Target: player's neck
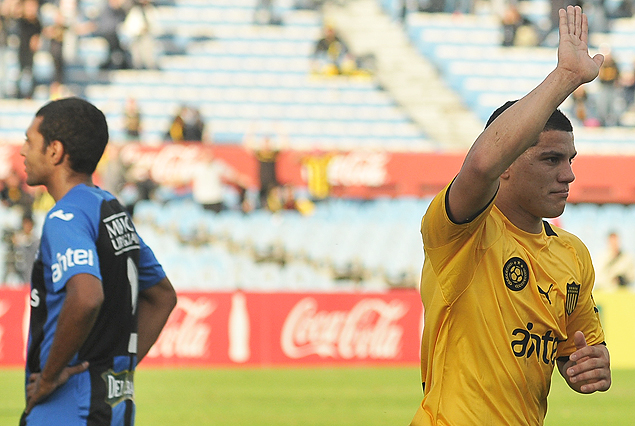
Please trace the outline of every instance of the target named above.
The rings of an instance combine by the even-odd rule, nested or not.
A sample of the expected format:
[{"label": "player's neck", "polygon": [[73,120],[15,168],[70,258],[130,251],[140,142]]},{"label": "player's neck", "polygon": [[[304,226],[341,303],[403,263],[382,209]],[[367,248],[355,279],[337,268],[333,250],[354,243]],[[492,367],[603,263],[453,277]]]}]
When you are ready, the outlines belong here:
[{"label": "player's neck", "polygon": [[94,186],[91,175],[89,175],[78,173],[71,173],[63,179],[54,180],[47,185],[47,189],[49,193],[57,203],[61,199],[73,188],[78,185],[83,184],[90,186]]},{"label": "player's neck", "polygon": [[497,198],[495,205],[514,226],[526,232],[534,234],[540,234],[543,229],[543,218],[535,216],[524,209],[519,204],[507,203],[505,199],[501,199]]}]

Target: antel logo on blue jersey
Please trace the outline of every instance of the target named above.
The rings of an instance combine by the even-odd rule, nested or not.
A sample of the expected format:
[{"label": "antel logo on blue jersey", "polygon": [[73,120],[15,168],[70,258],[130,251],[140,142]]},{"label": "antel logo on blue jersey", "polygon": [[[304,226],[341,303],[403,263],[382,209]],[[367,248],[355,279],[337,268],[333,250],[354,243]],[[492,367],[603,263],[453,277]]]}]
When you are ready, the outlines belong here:
[{"label": "antel logo on blue jersey", "polygon": [[94,266],[94,254],[92,250],[78,249],[74,250],[69,247],[64,254],[57,253],[55,257],[57,263],[52,264],[51,268],[52,274],[52,279],[53,283],[57,283],[62,277],[64,272],[77,265],[85,265]]}]

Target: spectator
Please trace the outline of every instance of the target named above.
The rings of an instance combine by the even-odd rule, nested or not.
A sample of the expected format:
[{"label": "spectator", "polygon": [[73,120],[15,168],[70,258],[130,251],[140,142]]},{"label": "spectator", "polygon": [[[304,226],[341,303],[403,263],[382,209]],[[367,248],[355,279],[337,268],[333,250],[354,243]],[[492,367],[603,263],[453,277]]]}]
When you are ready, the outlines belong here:
[{"label": "spectator", "polygon": [[635,264],[632,256],[623,251],[619,236],[615,231],[608,234],[607,243],[607,248],[600,260],[595,286],[594,288],[613,291],[621,287],[629,286],[635,279]]},{"label": "spectator", "polygon": [[254,11],[254,24],[259,25],[281,25],[281,19],[275,15],[274,2],[273,0],[257,0],[256,5]]},{"label": "spectator", "polygon": [[259,206],[265,208],[268,204],[268,200],[269,192],[275,187],[279,186],[277,175],[277,162],[280,152],[278,149],[273,146],[270,135],[263,138],[260,146],[253,146],[249,140],[247,142],[247,147],[253,150],[255,156],[258,162],[259,190]]},{"label": "spectator", "polygon": [[141,131],[141,113],[137,103],[134,98],[130,97],[126,101],[124,108],[124,127],[127,140],[131,141],[135,141],[139,140]]},{"label": "spectator", "polygon": [[16,172],[12,170],[4,180],[2,183],[2,187],[0,190],[0,199],[4,205],[10,208],[16,206],[22,208],[23,211],[29,211],[32,209],[33,201],[33,197],[26,190],[23,182]]},{"label": "spectator", "polygon": [[204,137],[205,129],[205,125],[199,110],[191,106],[184,109],[182,116],[183,120],[183,138],[185,141],[202,142]]},{"label": "spectator", "polygon": [[183,137],[184,121],[182,115],[186,107],[182,105],[179,110],[172,120],[168,129],[165,135],[165,139],[169,141],[175,141],[173,142],[184,141]]},{"label": "spectator", "polygon": [[606,0],[584,0],[584,9],[588,16],[589,26],[589,34],[601,33],[605,33],[609,31],[610,20],[608,11],[607,2]]},{"label": "spectator", "polygon": [[266,206],[265,204],[266,209],[273,213],[279,212],[285,208],[282,190],[282,187],[278,185],[271,187],[268,192],[266,202]]},{"label": "spectator", "polygon": [[38,187],[34,189],[34,200],[32,205],[33,207],[33,211],[36,212],[46,213],[48,211],[54,206],[55,202],[48,192],[42,187]]},{"label": "spectator", "polygon": [[63,88],[65,77],[65,68],[63,51],[64,37],[68,27],[65,22],[65,18],[60,9],[52,4],[54,17],[53,24],[43,27],[43,35],[49,39],[49,50],[53,61],[54,69],[54,73],[50,88],[50,98],[55,99],[63,96]]},{"label": "spectator", "polygon": [[445,12],[446,8],[446,0],[427,0],[422,6],[420,9],[424,12],[431,13],[440,13]]},{"label": "spectator", "polygon": [[329,164],[334,155],[330,153],[315,152],[310,155],[304,156],[301,160],[303,169],[303,173],[306,178],[308,191],[312,201],[315,202],[323,201],[329,198],[331,189],[331,185],[328,176],[328,172]]},{"label": "spectator", "polygon": [[149,200],[153,198],[154,194],[158,187],[158,184],[151,179],[149,172],[145,172],[138,176],[132,177],[128,180],[124,182],[119,192],[118,197],[131,216],[133,216],[135,207],[138,202],[144,200]]},{"label": "spectator", "polygon": [[[552,0],[549,2],[550,6],[550,18],[548,26],[541,36],[540,41],[540,45],[550,45],[557,46],[557,32],[559,21],[559,9],[566,9],[568,5],[577,6],[582,6],[582,0]],[[554,37],[550,37],[552,34]]]},{"label": "spectator", "polygon": [[297,210],[297,202],[294,189],[290,184],[287,184],[282,187],[282,191],[283,209],[288,210]]},{"label": "spectator", "polygon": [[239,182],[238,175],[224,162],[214,157],[210,150],[204,156],[203,161],[199,163],[194,172],[192,183],[192,193],[193,199],[205,209],[213,211],[217,213],[225,209],[224,200],[224,182],[230,182],[234,183]]},{"label": "spectator", "polygon": [[596,102],[598,118],[601,126],[615,126],[619,124],[619,114],[617,100],[620,94],[620,72],[617,64],[608,45],[603,45],[600,49],[605,58],[604,62],[600,68],[598,79],[599,85]]},{"label": "spectator", "polygon": [[22,4],[19,17],[17,21],[18,26],[19,42],[18,55],[19,59],[20,71],[17,81],[16,88],[17,97],[29,99],[33,96],[35,88],[35,78],[33,72],[34,55],[40,46],[40,35],[42,31],[42,26],[39,17],[39,5],[38,0],[24,0]]},{"label": "spectator", "polygon": [[8,46],[7,44],[9,32],[9,26],[12,16],[10,9],[12,4],[12,0],[0,0],[0,98],[7,97],[7,92],[8,70],[6,66],[8,60],[5,56],[8,52]]},{"label": "spectator", "polygon": [[502,17],[503,38],[502,45],[507,47],[516,45],[531,46],[536,45],[538,41],[536,33],[531,22],[521,14],[517,6],[513,4],[509,4],[505,10]]},{"label": "spectator", "polygon": [[199,111],[195,108],[183,105],[179,110],[175,117],[174,117],[166,135],[166,139],[176,142],[185,141],[192,141],[201,142],[204,136],[205,126]]},{"label": "spectator", "polygon": [[103,37],[107,41],[109,50],[107,60],[99,66],[102,69],[123,69],[130,68],[128,57],[128,53],[123,47],[119,35],[119,27],[124,22],[127,15],[126,9],[124,8],[125,0],[109,0],[106,6],[100,13],[95,23],[93,23],[95,35]]},{"label": "spectator", "polygon": [[625,110],[631,107],[635,101],[635,61],[634,59],[631,69],[626,73],[622,73],[621,82],[624,92],[625,106]]},{"label": "spectator", "polygon": [[34,231],[34,220],[29,211],[23,215],[21,223],[21,228],[13,234],[13,243],[15,254],[15,270],[22,283],[31,283],[31,273],[33,265],[39,245],[39,238]]},{"label": "spectator", "polygon": [[571,94],[572,102],[572,111],[574,116],[585,126],[594,127],[598,125],[597,120],[590,104],[590,100],[587,92],[585,86],[580,86]]},{"label": "spectator", "polygon": [[351,74],[356,68],[355,59],[350,53],[348,48],[344,42],[337,35],[335,29],[331,26],[326,26],[322,37],[317,41],[312,58],[312,68],[313,72],[329,75]]},{"label": "spectator", "polygon": [[612,12],[608,14],[608,18],[612,19],[631,18],[635,15],[635,2],[632,0],[622,0],[616,8]]},{"label": "spectator", "polygon": [[122,32],[130,39],[130,51],[132,62],[132,66],[136,69],[158,69],[157,54],[157,44],[155,38],[158,31],[158,12],[150,0],[137,0],[130,10],[123,24]]}]

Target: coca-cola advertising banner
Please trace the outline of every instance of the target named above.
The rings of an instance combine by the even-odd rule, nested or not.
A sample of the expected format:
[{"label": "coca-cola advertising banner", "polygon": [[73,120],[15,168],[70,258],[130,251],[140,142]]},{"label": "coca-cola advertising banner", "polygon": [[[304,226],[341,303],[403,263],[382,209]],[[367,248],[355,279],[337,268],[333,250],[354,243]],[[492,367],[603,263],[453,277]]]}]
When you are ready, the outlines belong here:
[{"label": "coca-cola advertising banner", "polygon": [[[370,199],[382,196],[413,196],[422,197],[434,195],[450,182],[460,169],[466,153],[414,152],[398,152],[360,149],[352,151],[304,151],[282,150],[277,158],[276,174],[280,183],[306,187],[338,197],[353,197]],[[254,153],[239,145],[212,145],[191,144],[187,145],[165,145],[158,147],[149,147],[141,145],[124,145],[119,155],[124,165],[132,166],[141,175],[147,172],[156,181],[175,184],[190,182],[195,163],[203,160],[202,150],[211,150],[215,157],[223,160],[255,188],[258,184],[258,164]],[[635,203],[635,156],[578,155],[573,167],[576,179],[572,185],[568,201],[575,203]]]},{"label": "coca-cola advertising banner", "polygon": [[[418,292],[405,290],[385,293],[261,293],[239,292],[224,293],[180,292],[177,305],[159,338],[143,362],[144,365],[176,366],[221,365],[282,365],[305,364],[365,364],[398,363],[415,364],[419,362],[420,338],[422,327],[422,307]],[[29,313],[28,289],[0,290],[0,366],[23,365]]]},{"label": "coca-cola advertising banner", "polygon": [[[324,195],[373,199],[380,196],[415,196],[422,197],[435,195],[457,174],[466,153],[400,152],[361,149],[352,151],[309,151],[281,150],[276,158],[276,175],[280,183],[306,187],[323,197]],[[102,174],[119,168],[109,166],[109,161],[120,160],[128,178],[144,179],[148,177],[164,185],[186,188],[190,185],[198,164],[213,157],[224,162],[240,179],[241,185],[256,189],[259,185],[258,179],[259,167],[255,152],[237,144],[215,145],[196,143],[152,146],[132,143],[123,145],[111,144],[95,176],[98,183]],[[572,185],[568,201],[575,203],[635,203],[635,179],[634,156],[578,155],[573,167],[577,179]],[[0,145],[0,179],[5,178],[12,168],[24,174],[23,160],[19,154],[19,145]]]}]

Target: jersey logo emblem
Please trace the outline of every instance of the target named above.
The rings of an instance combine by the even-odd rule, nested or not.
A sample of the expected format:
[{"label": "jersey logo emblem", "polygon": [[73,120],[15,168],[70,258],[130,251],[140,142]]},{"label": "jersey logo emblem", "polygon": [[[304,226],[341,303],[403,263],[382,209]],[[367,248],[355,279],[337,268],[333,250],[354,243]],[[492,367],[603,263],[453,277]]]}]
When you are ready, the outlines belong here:
[{"label": "jersey logo emblem", "polygon": [[134,400],[134,385],[133,383],[134,371],[125,371],[116,373],[111,369],[102,374],[101,376],[107,387],[107,396],[105,400],[111,407],[114,407],[124,400]]},{"label": "jersey logo emblem", "polygon": [[567,284],[566,306],[565,306],[567,315],[571,315],[577,305],[579,293],[581,285],[579,285],[574,282]]},{"label": "jersey logo emblem", "polygon": [[48,215],[49,219],[56,218],[56,217],[64,221],[69,221],[73,219],[75,214],[71,213],[64,213],[61,209],[53,212]]},{"label": "jersey logo emblem", "polygon": [[539,293],[545,296],[546,300],[549,302],[550,306],[552,303],[550,299],[549,293],[553,287],[553,285],[552,283],[546,291],[545,291],[539,286],[537,286]]},{"label": "jersey logo emblem", "polygon": [[518,257],[513,257],[506,262],[503,268],[503,275],[506,287],[513,291],[519,291],[526,287],[529,279],[529,269],[526,262],[522,259]]}]

